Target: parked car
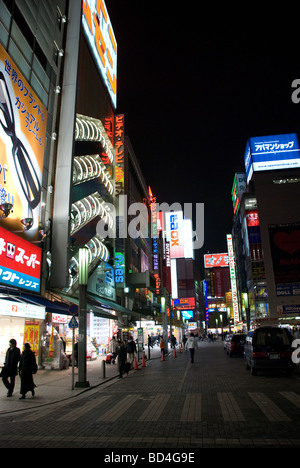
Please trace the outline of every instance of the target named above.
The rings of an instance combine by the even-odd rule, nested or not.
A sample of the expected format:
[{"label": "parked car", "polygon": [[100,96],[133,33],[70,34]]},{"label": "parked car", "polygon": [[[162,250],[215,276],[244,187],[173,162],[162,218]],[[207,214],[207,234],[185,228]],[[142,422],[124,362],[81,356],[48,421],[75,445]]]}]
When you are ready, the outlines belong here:
[{"label": "parked car", "polygon": [[246,368],[251,370],[251,375],[256,375],[258,370],[276,369],[280,370],[284,370],[290,373],[295,368],[291,358],[293,352],[292,343],[294,338],[288,329],[271,326],[262,326],[248,333],[246,339],[244,349],[244,354],[246,362]]},{"label": "parked car", "polygon": [[244,352],[244,341],[245,343],[246,334],[240,333],[234,333],[230,338],[226,344],[225,348],[227,353],[231,358],[233,355],[238,355],[242,356]]}]

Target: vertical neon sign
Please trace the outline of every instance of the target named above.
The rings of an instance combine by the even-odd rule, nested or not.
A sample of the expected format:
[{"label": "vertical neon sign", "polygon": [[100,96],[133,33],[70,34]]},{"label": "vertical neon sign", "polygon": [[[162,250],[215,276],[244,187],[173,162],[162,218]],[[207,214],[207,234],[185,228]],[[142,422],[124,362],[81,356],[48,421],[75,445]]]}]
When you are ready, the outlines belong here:
[{"label": "vertical neon sign", "polygon": [[236,325],[239,321],[239,307],[237,295],[237,291],[236,278],[235,269],[234,254],[233,249],[232,236],[231,235],[227,235],[228,257],[229,255],[229,267],[231,284],[232,296],[233,311],[234,319],[234,324]]}]

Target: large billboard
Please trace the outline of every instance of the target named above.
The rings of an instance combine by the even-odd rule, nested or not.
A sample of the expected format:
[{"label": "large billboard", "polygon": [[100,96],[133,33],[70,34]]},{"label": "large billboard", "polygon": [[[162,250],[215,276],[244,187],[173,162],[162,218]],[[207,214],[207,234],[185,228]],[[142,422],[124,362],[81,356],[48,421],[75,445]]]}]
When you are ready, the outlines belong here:
[{"label": "large billboard", "polygon": [[34,292],[40,292],[41,263],[42,251],[39,247],[0,227],[0,283]]},{"label": "large billboard", "polygon": [[82,0],[82,11],[83,9],[82,19],[83,29],[91,50],[98,69],[114,106],[116,109],[117,91],[117,45],[112,26],[104,0]]},{"label": "large billboard", "polygon": [[245,170],[246,168],[247,183],[251,180],[253,173],[259,171],[300,168],[300,149],[297,134],[293,133],[291,134],[286,134],[258,137],[252,137],[248,139],[245,152]]},{"label": "large billboard", "polygon": [[229,265],[229,260],[228,253],[216,253],[212,254],[205,254],[204,257],[204,267],[206,268],[221,267],[228,267]]},{"label": "large billboard", "polygon": [[300,294],[300,223],[292,223],[288,224],[268,225],[269,232],[270,244],[273,266],[276,295],[281,297],[290,296],[299,296]]},{"label": "large billboard", "polygon": [[0,174],[0,203],[3,214],[1,225],[11,231],[24,232],[24,237],[31,239],[35,237],[38,229],[43,165],[46,134],[47,112],[43,105],[7,53],[0,44]]},{"label": "large billboard", "polygon": [[165,213],[165,219],[166,239],[170,244],[170,259],[183,258],[193,258],[194,256],[192,240],[192,223],[190,219],[184,219],[182,210],[175,212],[171,212]]}]

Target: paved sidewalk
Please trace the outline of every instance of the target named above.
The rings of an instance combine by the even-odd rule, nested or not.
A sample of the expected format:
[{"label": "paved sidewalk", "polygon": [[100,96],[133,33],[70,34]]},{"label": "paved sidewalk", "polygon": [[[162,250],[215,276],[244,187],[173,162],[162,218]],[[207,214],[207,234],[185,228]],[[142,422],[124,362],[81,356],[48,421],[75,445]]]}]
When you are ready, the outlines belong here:
[{"label": "paved sidewalk", "polygon": [[[19,401],[20,393],[20,379],[18,375],[16,379],[15,389],[12,397],[7,397],[7,390],[0,378],[0,414],[2,414],[37,407],[71,398],[89,390],[95,387],[118,378],[118,364],[105,364],[105,377],[103,377],[103,362],[106,356],[99,356],[95,361],[87,361],[87,380],[90,386],[86,388],[75,387],[78,380],[78,369],[74,368],[74,387],[73,389],[72,367],[62,370],[39,370],[34,376],[34,382],[37,386],[34,397],[32,397],[30,391],[27,395],[25,400]],[[156,359],[160,358],[160,351],[159,347],[154,347],[150,352],[150,359]],[[145,356],[148,357],[148,348],[145,346]],[[139,361],[139,369],[142,365],[142,358]],[[134,372],[134,369],[129,372]]]}]

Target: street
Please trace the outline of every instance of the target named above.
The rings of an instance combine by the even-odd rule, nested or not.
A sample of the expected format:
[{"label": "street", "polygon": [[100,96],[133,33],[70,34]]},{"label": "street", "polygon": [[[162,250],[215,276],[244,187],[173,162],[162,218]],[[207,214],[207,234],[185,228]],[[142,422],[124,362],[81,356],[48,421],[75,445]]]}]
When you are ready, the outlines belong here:
[{"label": "street", "polygon": [[202,448],[300,448],[300,375],[295,372],[292,376],[276,373],[253,376],[246,370],[244,359],[240,357],[229,358],[223,348],[223,342],[219,340],[213,343],[199,342],[194,364],[190,363],[188,352],[177,352],[175,357],[171,352],[164,362],[157,358],[147,362],[147,366],[131,372],[122,379],[114,379],[68,400],[21,411],[18,401],[18,411],[0,415],[0,447],[5,448],[102,448],[108,457],[116,457],[119,449],[125,454],[134,453],[134,449],[147,449],[141,453],[155,453],[162,449],[183,452],[196,452]]}]

